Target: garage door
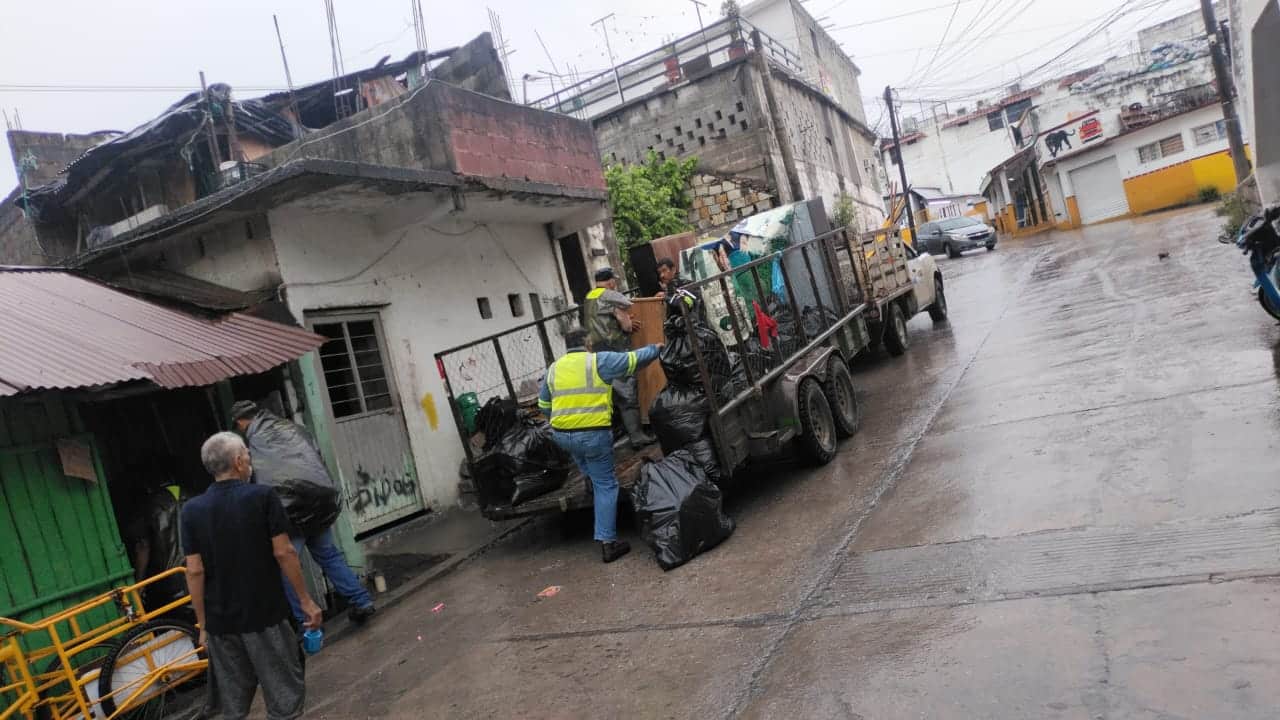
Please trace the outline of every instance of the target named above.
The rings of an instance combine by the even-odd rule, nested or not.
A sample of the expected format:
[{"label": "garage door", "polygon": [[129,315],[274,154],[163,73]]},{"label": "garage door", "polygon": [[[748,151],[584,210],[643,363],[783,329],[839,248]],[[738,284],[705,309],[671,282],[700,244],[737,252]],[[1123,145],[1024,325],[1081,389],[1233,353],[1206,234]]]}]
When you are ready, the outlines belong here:
[{"label": "garage door", "polygon": [[1127,214],[1129,209],[1116,158],[1112,156],[1104,160],[1071,171],[1070,176],[1076,196],[1082,223],[1087,224]]}]

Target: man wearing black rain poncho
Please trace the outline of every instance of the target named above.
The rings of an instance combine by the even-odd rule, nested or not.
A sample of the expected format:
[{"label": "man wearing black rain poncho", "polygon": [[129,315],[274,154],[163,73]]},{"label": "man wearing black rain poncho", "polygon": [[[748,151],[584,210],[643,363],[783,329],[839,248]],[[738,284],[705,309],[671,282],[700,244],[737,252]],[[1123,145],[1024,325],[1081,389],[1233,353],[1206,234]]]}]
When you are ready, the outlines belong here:
[{"label": "man wearing black rain poncho", "polygon": [[[301,426],[279,417],[249,401],[238,401],[232,407],[232,422],[244,438],[254,460],[252,482],[272,486],[281,497],[292,525],[290,539],[300,556],[304,545],[339,594],[350,603],[349,619],[361,624],[375,613],[374,603],[368,591],[354,574],[334,540],[332,524],[340,511],[339,494],[311,435]],[[288,584],[284,587],[295,617],[301,621],[301,609]]]}]

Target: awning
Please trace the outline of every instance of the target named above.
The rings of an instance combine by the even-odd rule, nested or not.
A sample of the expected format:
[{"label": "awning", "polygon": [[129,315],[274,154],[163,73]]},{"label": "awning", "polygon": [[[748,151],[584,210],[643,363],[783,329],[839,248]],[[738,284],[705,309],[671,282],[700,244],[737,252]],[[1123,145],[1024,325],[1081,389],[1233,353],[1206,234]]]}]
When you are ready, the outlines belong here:
[{"label": "awning", "polygon": [[92,388],[137,381],[150,382],[164,389],[208,385],[235,376],[265,372],[320,347],[324,339],[303,329],[234,312],[209,320],[145,301],[66,271],[25,268],[0,268],[0,381],[0,396],[50,389]]}]

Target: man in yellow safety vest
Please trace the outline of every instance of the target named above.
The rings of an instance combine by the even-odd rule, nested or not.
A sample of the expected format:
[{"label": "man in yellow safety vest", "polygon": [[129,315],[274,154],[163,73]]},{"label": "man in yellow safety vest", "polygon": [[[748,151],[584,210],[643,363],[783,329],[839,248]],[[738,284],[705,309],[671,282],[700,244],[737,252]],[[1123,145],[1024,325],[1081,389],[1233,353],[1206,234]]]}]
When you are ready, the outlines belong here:
[{"label": "man in yellow safety vest", "polygon": [[619,378],[633,377],[637,371],[655,360],[661,349],[661,345],[651,345],[629,352],[588,352],[585,347],[586,331],[574,329],[565,335],[567,353],[554,362],[548,370],[540,389],[538,405],[549,417],[555,443],[571,455],[578,467],[590,479],[593,493],[595,523],[594,538],[602,544],[603,562],[610,563],[630,551],[629,543],[617,540],[616,525],[618,485],[615,475],[612,437],[613,387],[610,383]]},{"label": "man in yellow safety vest", "polygon": [[[595,273],[596,287],[587,294],[584,301],[584,326],[588,331],[589,348],[595,352],[626,353],[630,348],[630,334],[640,328],[640,323],[628,314],[633,302],[617,290],[617,278],[611,268],[605,267]],[[616,394],[614,404],[634,450],[654,442],[655,438],[644,431],[641,420],[637,382],[633,375],[616,379],[612,384]]]}]

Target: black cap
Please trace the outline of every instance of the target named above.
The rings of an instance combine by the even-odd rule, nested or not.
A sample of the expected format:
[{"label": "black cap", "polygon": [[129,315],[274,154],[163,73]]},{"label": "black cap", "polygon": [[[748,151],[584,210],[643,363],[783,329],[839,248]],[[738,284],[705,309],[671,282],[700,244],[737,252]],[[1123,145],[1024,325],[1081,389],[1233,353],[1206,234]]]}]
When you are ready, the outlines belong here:
[{"label": "black cap", "polygon": [[248,419],[258,414],[259,408],[255,402],[245,400],[235,402],[232,406],[230,414],[232,422],[242,419]]},{"label": "black cap", "polygon": [[613,269],[610,267],[604,267],[597,270],[594,275],[594,279],[598,282],[611,280],[615,277]]}]

